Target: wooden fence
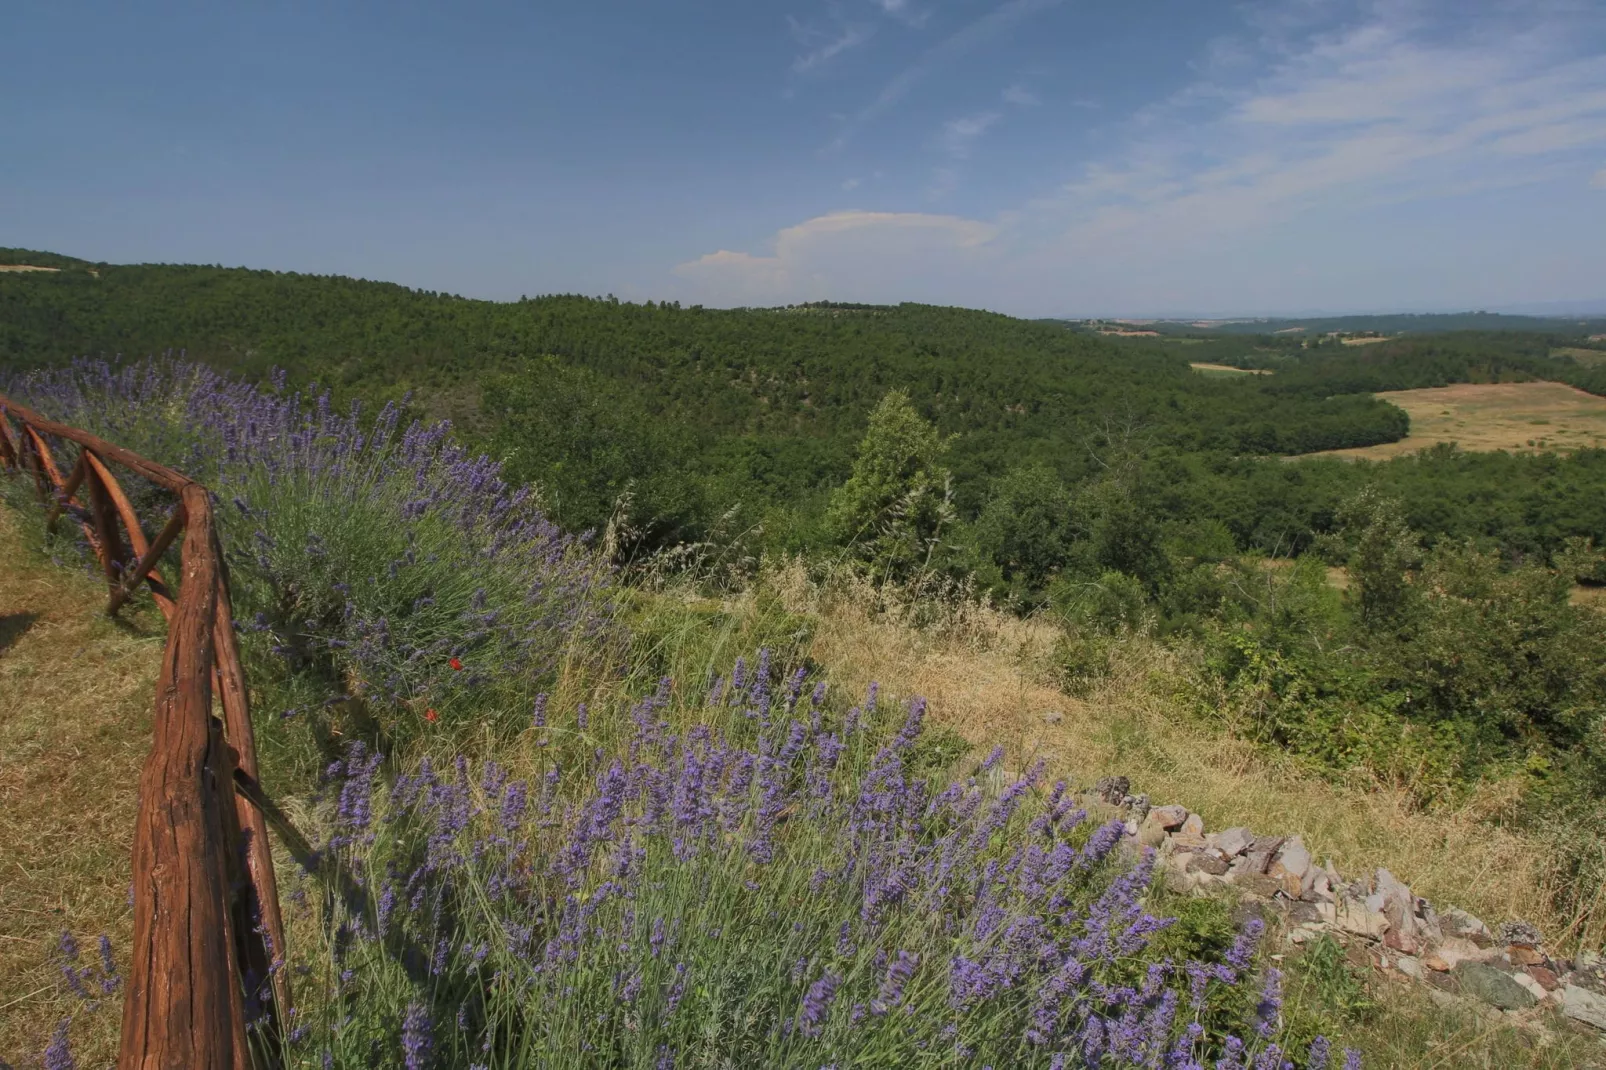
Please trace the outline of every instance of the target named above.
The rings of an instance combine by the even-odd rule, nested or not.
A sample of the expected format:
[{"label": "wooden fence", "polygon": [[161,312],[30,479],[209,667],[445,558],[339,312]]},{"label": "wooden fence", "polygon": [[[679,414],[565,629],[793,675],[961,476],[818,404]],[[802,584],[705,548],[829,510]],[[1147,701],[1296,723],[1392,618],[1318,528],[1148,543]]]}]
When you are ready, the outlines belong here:
[{"label": "wooden fence", "polygon": [[[80,525],[106,576],[109,615],[145,586],[169,623],[155,701],[152,748],[141,771],[132,861],[134,928],[122,1021],[119,1069],[244,1068],[277,1063],[290,1001],[283,926],[262,800],[247,691],[233,624],[227,568],[214,528],[210,491],[190,478],[82,431],[50,420],[0,395],[0,468],[31,478],[48,513],[46,524],[53,531],[65,515]],[[171,515],[154,541],[148,541],[133,506],[111,470],[117,465],[168,491],[175,498]],[[157,571],[158,561],[182,533],[181,578],[174,589]],[[65,475],[50,445],[77,456]]]}]

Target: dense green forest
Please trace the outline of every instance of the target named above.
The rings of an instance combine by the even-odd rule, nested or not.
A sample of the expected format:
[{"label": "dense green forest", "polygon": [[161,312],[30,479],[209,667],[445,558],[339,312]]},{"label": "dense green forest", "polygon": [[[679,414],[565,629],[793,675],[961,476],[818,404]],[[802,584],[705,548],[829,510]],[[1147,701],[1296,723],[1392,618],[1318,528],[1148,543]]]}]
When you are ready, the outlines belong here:
[{"label": "dense green forest", "polygon": [[[1403,499],[1410,523],[1429,540],[1474,536],[1516,555],[1551,554],[1567,536],[1606,537],[1606,456],[1538,457],[1435,452],[1380,465],[1276,457],[1397,440],[1409,430],[1405,415],[1370,392],[1452,382],[1552,378],[1606,394],[1606,371],[1548,355],[1566,337],[1497,331],[1410,336],[1366,347],[1314,344],[1287,336],[1194,340],[1106,338],[1057,324],[954,308],[825,304],[787,308],[724,310],[562,295],[495,303],[353,279],[201,266],[95,264],[28,250],[0,250],[0,261],[59,267],[59,272],[0,273],[0,367],[18,370],[88,355],[136,357],[169,349],[255,378],[282,367],[295,387],[326,386],[341,400],[410,398],[421,413],[452,418],[464,437],[506,459],[510,476],[540,483],[552,513],[574,530],[603,526],[627,491],[632,525],[648,546],[745,530],[770,549],[810,550],[839,544],[825,517],[831,492],[846,481],[871,408],[896,389],[939,434],[945,539],[956,567],[974,568],[1010,597],[1041,598],[1048,578],[1090,553],[1113,515],[1141,519],[1144,539],[1177,547],[1297,554],[1333,528],[1338,503],[1371,482]],[[1057,533],[1028,569],[1013,559],[1025,519],[1048,512]],[[1272,376],[1202,377],[1188,368],[1196,360],[1276,367]]]}]

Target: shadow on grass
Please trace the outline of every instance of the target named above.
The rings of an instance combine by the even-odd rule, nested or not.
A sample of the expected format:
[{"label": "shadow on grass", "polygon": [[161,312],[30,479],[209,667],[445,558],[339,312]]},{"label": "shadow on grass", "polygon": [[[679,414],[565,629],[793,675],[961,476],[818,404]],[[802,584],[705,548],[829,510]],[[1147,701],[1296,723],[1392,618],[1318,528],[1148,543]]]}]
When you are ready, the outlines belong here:
[{"label": "shadow on grass", "polygon": [[16,643],[33,625],[39,618],[39,614],[31,612],[0,614],[0,655]]}]

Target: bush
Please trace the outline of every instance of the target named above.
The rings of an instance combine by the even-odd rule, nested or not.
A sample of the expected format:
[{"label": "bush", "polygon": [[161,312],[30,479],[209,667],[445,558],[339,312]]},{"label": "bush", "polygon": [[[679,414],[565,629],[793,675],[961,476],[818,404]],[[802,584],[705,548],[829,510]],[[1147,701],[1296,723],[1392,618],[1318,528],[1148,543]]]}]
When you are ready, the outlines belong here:
[{"label": "bush", "polygon": [[[564,651],[608,625],[610,574],[594,553],[550,524],[531,493],[504,483],[497,464],[452,444],[449,424],[402,424],[400,408],[389,405],[370,422],[354,407],[344,415],[331,410],[326,394],[307,398],[233,381],[201,366],[160,359],[121,367],[93,361],[22,377],[8,389],[43,412],[176,468],[214,489],[219,535],[232,572],[235,614],[256,681],[277,713],[263,727],[292,719],[313,719],[324,732],[366,730],[388,745],[408,741],[432,724],[434,731],[521,726]],[[163,522],[171,496],[132,478],[128,490],[142,505],[148,531]],[[268,749],[283,736],[269,726]]]},{"label": "bush", "polygon": [[332,772],[321,877],[342,870],[360,882],[360,896],[327,899],[319,920],[327,942],[315,957],[326,999],[306,1004],[295,1033],[301,1059],[337,1066],[542,1066],[558,1052],[570,1066],[1173,1066],[1232,1056],[1280,1063],[1277,977],[1252,969],[1258,922],[1223,946],[1211,938],[1164,944],[1171,921],[1150,909],[1153,851],[1133,860],[1121,850],[1120,823],[1092,826],[1061,783],[1043,791],[1035,769],[995,795],[974,779],[919,775],[923,703],[895,712],[869,701],[839,713],[800,671],[777,685],[765,659],[715,683],[701,708],[673,709],[668,683],[628,712],[634,731],[606,753],[567,746],[585,714],[549,718],[533,740],[550,757],[528,783],[493,764],[436,766],[426,759],[386,788],[371,755],[355,744]]}]

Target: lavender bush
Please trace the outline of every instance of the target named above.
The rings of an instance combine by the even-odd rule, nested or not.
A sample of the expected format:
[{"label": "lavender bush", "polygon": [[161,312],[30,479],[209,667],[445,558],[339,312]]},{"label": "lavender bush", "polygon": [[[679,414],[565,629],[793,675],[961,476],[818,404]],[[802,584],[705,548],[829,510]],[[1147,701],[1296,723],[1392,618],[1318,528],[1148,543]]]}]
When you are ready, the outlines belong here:
[{"label": "lavender bush", "polygon": [[[228,378],[202,365],[162,358],[123,366],[94,360],[22,376],[4,389],[41,411],[184,471],[214,488],[221,537],[232,569],[236,618],[257,652],[280,660],[291,671],[281,716],[324,715],[333,705],[371,715],[392,743],[477,722],[522,720],[537,689],[564,651],[594,635],[609,619],[609,574],[596,555],[548,521],[531,491],[501,481],[498,464],[452,443],[449,424],[404,423],[394,403],[369,420],[356,408],[334,412],[327,393],[308,397],[284,391],[282,380],[262,387]],[[163,522],[170,497],[131,478],[127,485],[154,530]]]},{"label": "lavender bush", "polygon": [[1158,952],[1170,920],[1151,911],[1154,858],[1123,845],[1119,823],[1091,823],[1062,784],[1045,785],[1037,768],[997,791],[988,775],[954,779],[920,768],[923,704],[889,712],[868,701],[838,715],[801,671],[775,687],[764,659],[714,683],[701,709],[673,709],[668,682],[627,712],[633,730],[617,749],[585,753],[544,725],[531,728],[533,751],[548,758],[526,781],[492,762],[424,760],[387,785],[371,752],[356,743],[327,771],[327,837],[310,884],[324,895],[301,901],[323,934],[298,986],[319,993],[294,1022],[295,1055],[307,1066],[504,1067],[993,1066],[1274,1068],[1323,1065],[1327,1045],[1284,1053],[1278,973],[1254,968],[1257,921],[1219,958],[1181,962]]}]

